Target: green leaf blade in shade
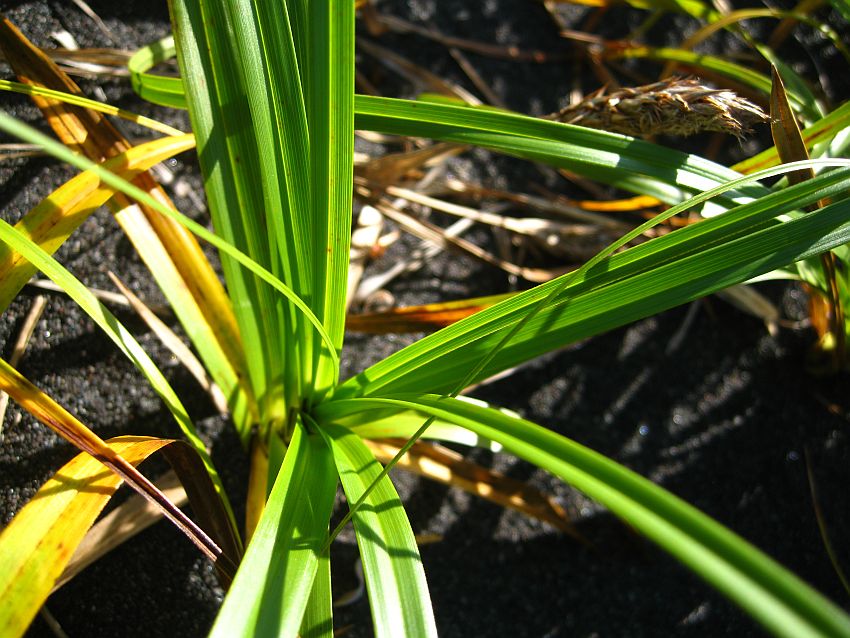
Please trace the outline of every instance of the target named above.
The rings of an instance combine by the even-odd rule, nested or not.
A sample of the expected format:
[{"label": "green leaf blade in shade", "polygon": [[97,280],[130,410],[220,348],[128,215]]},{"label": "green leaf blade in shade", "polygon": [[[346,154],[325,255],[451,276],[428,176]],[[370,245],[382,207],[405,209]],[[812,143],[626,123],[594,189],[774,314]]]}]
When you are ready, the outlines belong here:
[{"label": "green leaf blade in shade", "polygon": [[[437,636],[428,588],[417,545],[404,509],[390,480],[385,476],[372,491],[353,518],[373,619],[376,636],[390,638],[398,636]],[[381,472],[381,466],[359,437],[346,428],[320,423],[320,431],[331,446],[339,475],[349,504],[357,502],[366,489]]]},{"label": "green leaf blade in shade", "polygon": [[[576,277],[570,274],[515,296],[433,334],[388,357],[342,384],[335,395],[341,398],[413,391],[423,388],[437,392],[451,392],[525,314],[567,282],[552,302],[527,324],[470,382],[477,381],[548,351],[662,311],[840,245],[850,237],[850,201],[842,200],[815,212],[780,222],[776,218],[825,197],[837,196],[850,186],[850,171],[844,169],[823,173],[813,180],[777,192],[604,259]],[[847,161],[829,160],[839,165]]]},{"label": "green leaf blade in shade", "polygon": [[847,0],[830,0],[829,4],[838,12],[840,13],[843,18],[846,22],[850,23],[850,2]]},{"label": "green leaf blade in shade", "polygon": [[331,452],[322,437],[309,434],[299,422],[295,428],[293,437],[261,518],[211,633],[212,638],[230,638],[234,636],[297,636],[316,580],[317,568],[328,569],[321,564],[320,555],[328,534],[328,524],[336,492],[337,478]]},{"label": "green leaf blade in shade", "polygon": [[[506,450],[552,473],[601,503],[675,557],[736,603],[774,634],[791,638],[822,636],[850,637],[850,616],[743,539],[667,491],[604,456],[531,422],[464,400],[438,396],[412,394],[380,398],[329,400],[317,409],[317,416],[325,422],[333,422],[350,414],[395,406],[401,409],[418,409],[426,417],[435,415],[502,444]],[[350,436],[371,436],[368,424],[354,429]],[[393,436],[410,437],[414,432],[407,428],[400,428]]]}]

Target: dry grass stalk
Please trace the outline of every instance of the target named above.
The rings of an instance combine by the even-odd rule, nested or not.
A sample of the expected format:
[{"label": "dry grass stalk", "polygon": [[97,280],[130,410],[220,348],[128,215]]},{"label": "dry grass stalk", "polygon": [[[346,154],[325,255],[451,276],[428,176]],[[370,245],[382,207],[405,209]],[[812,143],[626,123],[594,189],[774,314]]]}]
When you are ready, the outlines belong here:
[{"label": "dry grass stalk", "polygon": [[662,134],[680,136],[687,136],[702,132],[720,132],[734,135],[739,138],[751,130],[753,124],[766,122],[769,118],[758,106],[728,90],[710,88],[702,85],[696,79],[672,77],[652,84],[622,90],[607,94],[602,89],[576,104],[549,115],[547,119],[638,137],[647,137]]}]

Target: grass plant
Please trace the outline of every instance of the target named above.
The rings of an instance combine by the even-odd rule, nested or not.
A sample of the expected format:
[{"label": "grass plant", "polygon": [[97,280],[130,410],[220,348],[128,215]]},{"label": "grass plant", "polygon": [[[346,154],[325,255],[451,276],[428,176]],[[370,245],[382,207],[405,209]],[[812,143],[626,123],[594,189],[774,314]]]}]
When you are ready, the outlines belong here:
[{"label": "grass plant", "polygon": [[[847,128],[846,105],[828,115],[796,88],[787,103],[812,124],[801,135],[803,147],[820,142],[811,160],[770,150],[752,160],[748,175],[700,157],[608,131],[444,101],[406,100],[354,95],[355,3],[351,0],[170,0],[174,38],[139,52],[130,66],[139,95],[158,103],[188,107],[194,137],[179,134],[133,149],[114,138],[78,153],[2,113],[0,127],[83,171],[15,226],[0,221],[0,298],[7,305],[37,268],[64,288],[146,376],[171,411],[195,452],[169,455],[194,505],[211,500],[196,524],[184,521],[164,496],[133,468],[149,455],[174,446],[169,441],[101,440],[5,364],[0,369],[1,388],[85,452],[57,473],[74,479],[60,490],[53,480],[0,535],[0,635],[22,635],[111,493],[123,479],[173,519],[215,563],[228,590],[212,636],[333,636],[329,547],[340,528],[328,529],[340,483],[357,537],[376,636],[435,636],[437,627],[416,540],[388,471],[422,439],[492,442],[578,488],[674,556],[778,636],[850,636],[849,615],[750,544],[668,492],[600,454],[516,415],[460,397],[463,388],[562,346],[800,262],[829,287],[816,259],[850,241],[850,160],[830,158],[828,144]],[[491,305],[340,382],[339,361],[344,336],[352,215],[355,128],[482,147],[567,170],[670,206],[570,273]],[[144,212],[126,227],[140,246],[172,246],[148,262],[185,325],[199,356],[229,403],[234,426],[252,460],[247,529],[241,534],[213,465],[179,398],[132,336],[88,290],[51,256],[85,216],[109,199],[122,210],[138,205]],[[148,167],[195,144],[215,233],[183,216],[143,178]],[[7,55],[31,88],[3,85],[35,95],[69,131],[80,125],[85,139],[104,127],[80,96],[66,100],[48,80],[63,75],[9,29],[21,55]],[[200,252],[179,264],[172,256],[195,241],[185,229],[219,250],[227,293],[195,274],[209,269]],[[637,245],[629,243],[667,220],[710,203],[716,215]],[[770,79],[724,61],[701,58],[706,67],[770,91]],[[383,467],[366,442],[390,437],[408,440]],[[617,54],[693,62],[686,51],[635,49]],[[148,68],[176,53],[182,80],[151,75]],[[808,179],[766,186],[763,179],[814,168]],[[675,5],[702,16],[708,8],[691,1]],[[202,303],[216,299],[215,316]],[[78,146],[70,132],[61,141]]]}]

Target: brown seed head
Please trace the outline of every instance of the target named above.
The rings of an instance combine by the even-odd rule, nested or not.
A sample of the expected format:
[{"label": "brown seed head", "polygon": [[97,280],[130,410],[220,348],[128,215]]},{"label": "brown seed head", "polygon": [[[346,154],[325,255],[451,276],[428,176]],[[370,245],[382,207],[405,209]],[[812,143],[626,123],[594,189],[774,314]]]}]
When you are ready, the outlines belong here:
[{"label": "brown seed head", "polygon": [[701,85],[697,80],[689,78],[669,78],[652,84],[620,90],[609,94],[598,92],[587,97],[578,104],[567,107],[547,117],[557,121],[639,137],[647,137],[660,134],[686,136],[705,131],[728,133],[740,138],[751,129],[752,124],[767,122],[768,117],[758,106],[728,90],[715,89]]}]

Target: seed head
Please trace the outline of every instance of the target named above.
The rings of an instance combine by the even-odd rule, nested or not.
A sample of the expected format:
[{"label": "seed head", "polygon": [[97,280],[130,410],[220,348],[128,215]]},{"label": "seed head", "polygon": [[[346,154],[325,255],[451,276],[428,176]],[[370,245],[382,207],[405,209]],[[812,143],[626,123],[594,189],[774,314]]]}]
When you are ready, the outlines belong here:
[{"label": "seed head", "polygon": [[605,94],[603,89],[587,97],[577,104],[565,108],[551,115],[547,119],[639,137],[647,137],[660,134],[686,136],[705,131],[728,133],[740,138],[750,131],[753,124],[766,122],[769,118],[758,106],[728,90],[706,87],[694,79],[673,77],[651,84]]}]

